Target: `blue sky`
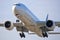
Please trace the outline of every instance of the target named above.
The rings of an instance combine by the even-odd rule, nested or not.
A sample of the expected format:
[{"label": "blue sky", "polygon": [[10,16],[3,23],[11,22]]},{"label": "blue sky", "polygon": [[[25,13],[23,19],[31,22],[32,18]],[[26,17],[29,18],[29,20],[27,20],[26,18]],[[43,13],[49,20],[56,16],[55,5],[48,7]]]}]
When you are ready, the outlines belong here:
[{"label": "blue sky", "polygon": [[[3,21],[10,20],[11,22],[15,22],[16,18],[17,19],[14,15],[14,13],[12,13],[12,8],[13,4],[19,3],[23,3],[24,4],[37,16],[40,20],[44,20],[45,22],[46,15],[49,14],[49,19],[56,21],[60,21],[60,0],[0,0],[0,23],[5,22]],[[11,31],[6,30],[6,29],[1,27],[0,30],[0,40],[59,40],[60,39],[60,35],[49,35],[49,37],[48,38],[44,38],[38,37],[38,36],[34,34],[35,35],[29,35],[28,33],[24,33],[26,34],[26,38],[24,39],[25,38],[21,39],[18,33],[15,28]],[[60,31],[60,30],[57,26],[55,29],[55,31]]]}]

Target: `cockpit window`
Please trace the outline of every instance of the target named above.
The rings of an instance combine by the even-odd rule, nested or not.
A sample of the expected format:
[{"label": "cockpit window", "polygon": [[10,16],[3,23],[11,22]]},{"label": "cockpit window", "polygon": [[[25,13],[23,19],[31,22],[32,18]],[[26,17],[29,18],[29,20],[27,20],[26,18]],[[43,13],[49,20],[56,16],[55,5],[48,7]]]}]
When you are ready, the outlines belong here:
[{"label": "cockpit window", "polygon": [[20,6],[20,4],[15,4],[18,6]]}]

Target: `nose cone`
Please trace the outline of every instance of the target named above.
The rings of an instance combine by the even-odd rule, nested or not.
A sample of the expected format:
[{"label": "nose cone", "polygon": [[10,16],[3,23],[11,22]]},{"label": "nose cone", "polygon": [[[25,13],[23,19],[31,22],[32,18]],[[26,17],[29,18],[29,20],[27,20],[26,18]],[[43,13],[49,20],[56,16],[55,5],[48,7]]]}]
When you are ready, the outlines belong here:
[{"label": "nose cone", "polygon": [[14,10],[19,8],[20,6],[20,4],[14,4],[12,7],[12,11],[14,11]]},{"label": "nose cone", "polygon": [[12,7],[12,13],[15,13],[15,10],[18,10],[20,6],[20,4],[14,4]]},{"label": "nose cone", "polygon": [[24,4],[20,3],[18,4],[14,4],[12,7],[12,12],[15,13],[16,11],[25,10],[26,10],[26,8]]},{"label": "nose cone", "polygon": [[13,5],[12,8],[12,12],[13,14],[16,7],[16,5]]}]

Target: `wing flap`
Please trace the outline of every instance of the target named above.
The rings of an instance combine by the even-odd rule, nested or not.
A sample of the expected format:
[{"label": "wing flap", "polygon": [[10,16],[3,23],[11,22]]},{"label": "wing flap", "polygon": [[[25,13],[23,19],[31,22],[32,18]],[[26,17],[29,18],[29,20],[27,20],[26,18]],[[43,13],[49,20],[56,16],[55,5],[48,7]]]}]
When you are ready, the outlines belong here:
[{"label": "wing flap", "polygon": [[28,31],[28,29],[23,26],[18,26],[20,27],[16,27],[17,31],[29,32]]},{"label": "wing flap", "polygon": [[14,27],[16,27],[17,31],[29,32],[28,31],[27,27],[26,29],[25,26],[21,23],[13,23]]},{"label": "wing flap", "polygon": [[[15,27],[19,26],[23,26],[23,24],[21,23],[13,23],[14,28]],[[4,26],[4,23],[0,23],[0,26]]]},{"label": "wing flap", "polygon": [[22,23],[13,23],[14,27],[24,26],[23,25]]}]

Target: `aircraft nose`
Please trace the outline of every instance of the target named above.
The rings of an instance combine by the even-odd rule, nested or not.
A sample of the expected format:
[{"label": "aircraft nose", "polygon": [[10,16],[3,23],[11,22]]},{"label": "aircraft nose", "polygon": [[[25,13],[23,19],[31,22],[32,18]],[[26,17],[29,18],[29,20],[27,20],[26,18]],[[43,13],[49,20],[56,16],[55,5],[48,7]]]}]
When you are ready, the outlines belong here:
[{"label": "aircraft nose", "polygon": [[12,12],[13,14],[16,7],[16,5],[13,5],[12,8]]}]

